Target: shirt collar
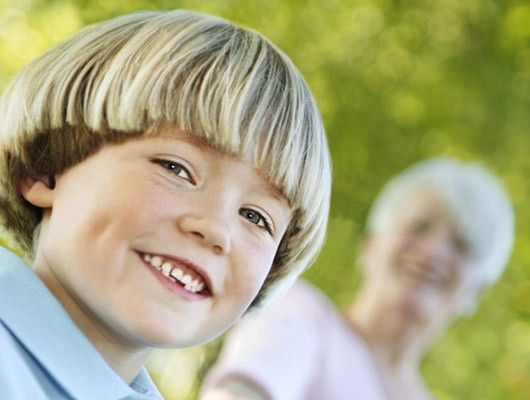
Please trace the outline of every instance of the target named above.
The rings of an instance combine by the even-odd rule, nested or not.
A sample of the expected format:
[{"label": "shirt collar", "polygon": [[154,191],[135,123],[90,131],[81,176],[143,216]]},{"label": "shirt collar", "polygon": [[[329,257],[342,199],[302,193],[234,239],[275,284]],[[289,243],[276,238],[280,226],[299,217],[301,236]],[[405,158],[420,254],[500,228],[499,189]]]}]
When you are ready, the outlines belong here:
[{"label": "shirt collar", "polygon": [[161,399],[161,396],[144,369],[139,373],[129,387],[108,365],[71,319],[61,305],[31,268],[16,255],[0,247],[0,318],[23,345],[73,398],[121,399],[126,398],[149,399]]}]

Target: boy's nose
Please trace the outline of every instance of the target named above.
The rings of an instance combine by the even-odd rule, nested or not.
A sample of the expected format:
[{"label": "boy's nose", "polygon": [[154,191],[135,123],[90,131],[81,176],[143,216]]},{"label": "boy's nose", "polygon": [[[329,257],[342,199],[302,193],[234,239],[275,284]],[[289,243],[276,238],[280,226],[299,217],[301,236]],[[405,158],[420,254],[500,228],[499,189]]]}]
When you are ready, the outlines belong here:
[{"label": "boy's nose", "polygon": [[190,213],[179,218],[179,225],[181,230],[186,234],[190,235],[202,245],[210,248],[214,253],[219,255],[226,254],[230,251],[231,247],[229,233],[229,227],[224,224],[221,219],[217,216],[203,214],[203,215]]}]

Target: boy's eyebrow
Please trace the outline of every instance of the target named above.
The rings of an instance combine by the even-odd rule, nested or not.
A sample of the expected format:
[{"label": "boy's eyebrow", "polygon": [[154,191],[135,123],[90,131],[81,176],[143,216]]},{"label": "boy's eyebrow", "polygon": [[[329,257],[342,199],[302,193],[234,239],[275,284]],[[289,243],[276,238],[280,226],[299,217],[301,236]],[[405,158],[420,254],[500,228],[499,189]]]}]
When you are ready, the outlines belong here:
[{"label": "boy's eyebrow", "polygon": [[271,184],[264,184],[262,186],[268,196],[273,198],[286,205],[290,208],[292,208],[291,202],[289,200],[280,190]]},{"label": "boy's eyebrow", "polygon": [[156,138],[167,141],[170,141],[174,139],[182,140],[183,141],[196,146],[207,146],[211,147],[206,140],[202,137],[197,135],[186,133],[179,129],[171,126],[166,125],[162,125],[162,127],[154,131],[151,135],[151,137]]},{"label": "boy's eyebrow", "polygon": [[197,135],[186,135],[182,137],[179,137],[179,140],[181,140],[198,147],[204,146],[209,147],[213,149],[214,147],[207,142],[204,138]]},{"label": "boy's eyebrow", "polygon": [[169,134],[162,134],[164,135],[157,136],[160,140],[170,142],[175,139],[184,142],[200,149],[205,147],[210,149],[215,150],[215,147],[208,143],[206,139],[202,137],[195,135],[188,134],[184,135],[177,135],[177,136]]}]

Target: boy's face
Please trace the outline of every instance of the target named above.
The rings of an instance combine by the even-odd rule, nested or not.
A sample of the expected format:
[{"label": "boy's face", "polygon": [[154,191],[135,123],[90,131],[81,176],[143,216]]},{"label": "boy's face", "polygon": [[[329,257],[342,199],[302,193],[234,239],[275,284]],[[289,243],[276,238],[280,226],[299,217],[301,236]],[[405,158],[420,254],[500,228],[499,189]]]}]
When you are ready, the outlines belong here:
[{"label": "boy's face", "polygon": [[38,181],[23,185],[22,192],[29,201],[45,209],[42,228],[34,268],[84,331],[95,329],[132,346],[188,346],[216,337],[239,318],[253,300],[269,272],[280,241],[291,219],[291,211],[285,200],[248,162],[227,156],[181,132],[166,127],[158,137],[134,139],[121,144],[104,146],[100,151],[57,177],[53,189]]}]

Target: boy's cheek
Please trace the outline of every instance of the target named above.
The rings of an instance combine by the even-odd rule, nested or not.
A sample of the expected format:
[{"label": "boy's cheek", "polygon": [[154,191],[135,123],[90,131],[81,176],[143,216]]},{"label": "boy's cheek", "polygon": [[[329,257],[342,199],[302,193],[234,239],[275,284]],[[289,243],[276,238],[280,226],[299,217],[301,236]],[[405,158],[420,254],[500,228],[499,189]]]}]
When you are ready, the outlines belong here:
[{"label": "boy's cheek", "polygon": [[237,275],[230,275],[234,281],[230,282],[229,285],[235,293],[240,299],[243,298],[248,302],[252,302],[258,293],[271,270],[274,257],[268,255],[260,260],[256,259],[248,261],[245,268],[241,271],[238,271]]}]

